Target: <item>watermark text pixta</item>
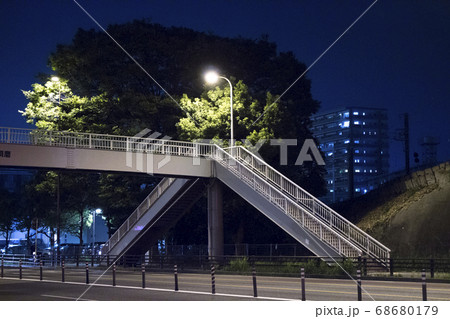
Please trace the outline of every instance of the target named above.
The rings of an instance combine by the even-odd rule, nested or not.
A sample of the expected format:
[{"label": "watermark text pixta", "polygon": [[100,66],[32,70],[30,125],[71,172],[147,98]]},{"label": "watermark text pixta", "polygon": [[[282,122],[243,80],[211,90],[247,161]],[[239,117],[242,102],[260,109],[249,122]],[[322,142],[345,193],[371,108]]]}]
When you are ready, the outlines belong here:
[{"label": "watermark text pixta", "polygon": [[[215,140],[207,139],[195,140],[193,143],[187,142],[174,141],[170,136],[164,136],[160,133],[146,129],[133,137],[127,142],[126,167],[132,167],[141,172],[153,173],[154,168],[159,169],[168,164],[173,156],[193,157],[192,166],[201,165],[199,158],[201,156],[214,156],[213,151],[216,147],[221,149],[228,154],[230,160],[239,160],[236,156],[244,154],[235,150],[242,146],[249,152],[259,159],[264,159],[258,152],[265,144],[278,149],[279,157],[279,165],[284,166],[292,163],[298,166],[302,165],[306,162],[314,162],[318,165],[325,165],[325,162],[320,152],[313,139],[306,139],[300,143],[295,139],[274,139],[268,140],[264,139],[260,140],[253,144],[250,140],[243,139],[238,142],[243,145],[229,148],[223,140],[213,139]],[[210,147],[211,153],[199,151],[200,149],[204,149],[205,145]],[[295,147],[299,149],[298,154],[288,151]],[[295,156],[295,163],[288,156]],[[245,152],[246,156],[252,156]]]}]

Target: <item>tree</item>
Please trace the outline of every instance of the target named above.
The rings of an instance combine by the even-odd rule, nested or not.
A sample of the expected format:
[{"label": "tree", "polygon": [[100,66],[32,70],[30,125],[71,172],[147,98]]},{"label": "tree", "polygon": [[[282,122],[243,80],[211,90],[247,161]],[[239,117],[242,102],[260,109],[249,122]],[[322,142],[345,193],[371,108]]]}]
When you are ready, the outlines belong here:
[{"label": "tree", "polygon": [[[319,109],[319,102],[313,99],[310,92],[311,82],[304,76],[287,92],[278,98],[307,68],[290,52],[278,52],[275,44],[268,41],[266,37],[256,40],[240,38],[225,38],[184,28],[168,28],[145,21],[135,21],[125,24],[109,26],[107,31],[132,55],[134,61],[117,47],[104,33],[93,30],[79,30],[69,45],[59,45],[49,59],[50,67],[71,86],[61,103],[57,105],[47,105],[48,95],[37,95],[40,99],[33,102],[34,96],[30,94],[30,101],[37,105],[41,102],[49,109],[43,116],[31,111],[26,114],[28,121],[41,120],[44,128],[53,127],[47,122],[53,122],[58,129],[78,130],[92,132],[133,135],[146,128],[170,136],[175,139],[214,138],[229,139],[229,92],[227,87],[219,86],[212,90],[205,90],[202,73],[212,66],[219,68],[221,73],[232,79],[234,87],[236,118],[235,137],[239,139],[247,138],[253,142],[262,139],[275,138],[279,139],[292,138],[301,141],[297,147],[290,147],[289,165],[278,168],[293,180],[310,189],[311,184],[316,185],[315,191],[320,191],[321,170],[313,165],[300,167],[293,165],[300,149],[302,139],[311,138],[309,116]],[[103,175],[100,179],[101,196],[109,207],[102,207],[112,227],[130,213],[128,204],[136,202],[141,193],[137,192],[137,197],[125,197],[126,201],[115,194],[125,194],[130,189],[136,191],[140,184],[128,185],[117,177]],[[279,166],[278,150],[266,143],[260,151],[267,162]],[[49,84],[50,93],[56,94],[55,84]],[[152,78],[142,71],[135,61],[139,63]],[[158,180],[147,180],[145,184],[152,185]],[[190,116],[197,120],[191,122]]]},{"label": "tree", "polygon": [[26,118],[27,123],[33,124],[39,129],[64,131],[101,132],[110,132],[102,120],[102,109],[108,101],[104,95],[89,97],[82,97],[74,95],[66,80],[61,79],[58,81],[48,81],[43,85],[36,83],[32,85],[33,90],[29,91],[23,91],[24,95],[30,101],[24,111],[20,111],[22,115]]},{"label": "tree", "polygon": [[[200,96],[204,87],[203,72],[212,66],[219,68],[224,75],[231,76],[241,80],[248,85],[251,95],[263,104],[268,91],[275,95],[280,94],[288,87],[306,70],[306,66],[295,58],[292,52],[278,52],[275,44],[268,41],[266,36],[256,40],[241,38],[225,38],[184,28],[172,27],[168,28],[142,20],[123,24],[109,26],[107,30],[153,78],[148,77],[104,32],[79,29],[71,44],[59,45],[49,60],[51,67],[62,77],[68,80],[75,94],[89,97],[104,94],[111,101],[118,99],[114,107],[108,106],[103,111],[108,120],[125,132],[134,134],[145,128],[151,129],[176,138],[176,130],[174,125],[183,114],[176,103],[167,95],[170,94],[176,100],[184,94],[191,96]],[[310,114],[318,110],[319,103],[311,97],[309,80],[304,76],[282,98],[289,106],[290,114],[285,114],[286,118],[293,114],[303,120],[291,126],[295,127],[308,118]]]}]

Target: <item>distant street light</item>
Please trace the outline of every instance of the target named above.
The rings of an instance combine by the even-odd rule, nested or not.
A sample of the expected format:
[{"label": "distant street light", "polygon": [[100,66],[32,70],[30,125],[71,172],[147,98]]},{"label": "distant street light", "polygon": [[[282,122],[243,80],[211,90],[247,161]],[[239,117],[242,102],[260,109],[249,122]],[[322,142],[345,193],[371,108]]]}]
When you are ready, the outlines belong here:
[{"label": "distant street light", "polygon": [[213,71],[210,71],[206,73],[204,77],[206,82],[210,84],[216,84],[219,79],[220,78],[225,80],[229,83],[230,89],[230,110],[231,124],[230,122],[231,127],[230,142],[230,147],[234,147],[234,143],[233,122],[233,88],[231,82],[226,77],[222,76],[220,76],[217,72]]},{"label": "distant street light", "polygon": [[101,214],[102,212],[102,210],[98,208],[96,210],[92,211],[93,215],[93,238],[92,251],[92,255],[95,255],[95,243],[96,235],[95,237],[96,223],[96,218],[97,214]]}]

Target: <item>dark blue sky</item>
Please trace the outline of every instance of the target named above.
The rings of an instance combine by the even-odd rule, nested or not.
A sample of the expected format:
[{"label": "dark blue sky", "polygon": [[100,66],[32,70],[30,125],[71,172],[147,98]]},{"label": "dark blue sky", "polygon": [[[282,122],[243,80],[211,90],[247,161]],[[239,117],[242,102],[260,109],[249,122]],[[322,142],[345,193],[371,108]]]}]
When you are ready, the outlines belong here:
[{"label": "dark blue sky", "polygon": [[[426,135],[437,136],[440,140],[438,155],[440,160],[450,160],[450,0],[380,0],[309,71],[308,76],[312,81],[313,96],[322,103],[322,110],[330,110],[346,106],[380,107],[389,109],[391,137],[403,125],[400,113],[410,112],[411,140],[411,151],[422,152],[417,140]],[[181,26],[229,37],[241,36],[255,39],[266,33],[278,46],[279,51],[291,51],[308,66],[365,10],[376,0],[282,1],[268,0],[180,1],[176,0],[156,1],[94,1],[78,0],[80,4],[104,27],[112,23],[122,23],[135,19],[148,18],[165,26]],[[70,43],[78,27],[86,29],[97,28],[93,21],[71,0],[34,1],[2,0],[0,4],[0,97],[0,126],[28,127],[17,111],[25,108],[27,102],[20,90],[28,90],[39,72],[52,73],[47,67],[47,59],[58,43]],[[391,140],[391,170],[403,168],[402,143]]]}]

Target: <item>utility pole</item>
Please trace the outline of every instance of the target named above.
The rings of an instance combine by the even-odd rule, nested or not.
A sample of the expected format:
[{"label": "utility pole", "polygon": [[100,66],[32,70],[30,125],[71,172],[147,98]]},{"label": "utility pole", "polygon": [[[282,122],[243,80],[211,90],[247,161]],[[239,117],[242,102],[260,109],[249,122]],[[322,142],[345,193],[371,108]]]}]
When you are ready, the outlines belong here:
[{"label": "utility pole", "polygon": [[405,146],[404,144],[405,158],[405,166],[406,174],[409,175],[410,171],[410,163],[409,152],[410,154],[409,145],[409,118],[408,113],[405,113],[404,116],[404,140]]},{"label": "utility pole", "polygon": [[61,219],[60,198],[60,174],[58,171],[57,176],[57,261],[59,260],[60,254],[60,235]]}]

